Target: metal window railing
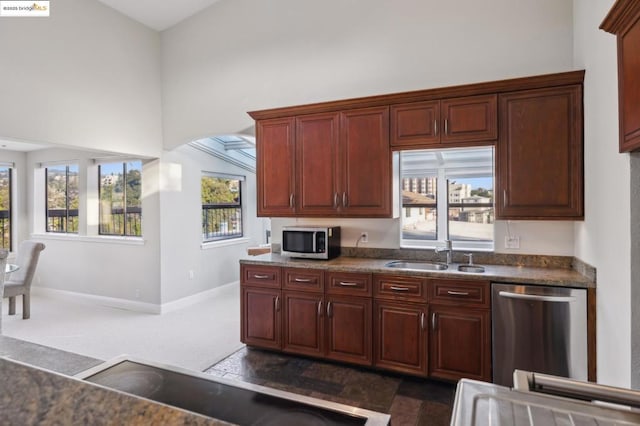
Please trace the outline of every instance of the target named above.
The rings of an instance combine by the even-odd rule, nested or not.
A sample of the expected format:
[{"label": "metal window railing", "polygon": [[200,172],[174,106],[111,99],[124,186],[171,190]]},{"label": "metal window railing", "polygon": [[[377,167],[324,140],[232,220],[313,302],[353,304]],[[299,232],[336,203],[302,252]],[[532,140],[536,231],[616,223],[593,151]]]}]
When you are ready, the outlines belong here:
[{"label": "metal window railing", "polygon": [[242,216],[242,208],[237,204],[202,204],[202,235],[204,241],[212,241],[235,238],[239,238],[243,236]]},{"label": "metal window railing", "polygon": [[47,209],[47,232],[73,233],[78,233],[78,209]]},{"label": "metal window railing", "polygon": [[142,212],[141,207],[127,207],[126,210],[123,208],[112,208],[108,211],[103,211],[100,218],[99,229],[101,235],[141,236],[142,234],[141,230]]},{"label": "metal window railing", "polygon": [[11,249],[11,232],[10,234],[11,227],[10,210],[0,210],[0,246],[5,249]]}]

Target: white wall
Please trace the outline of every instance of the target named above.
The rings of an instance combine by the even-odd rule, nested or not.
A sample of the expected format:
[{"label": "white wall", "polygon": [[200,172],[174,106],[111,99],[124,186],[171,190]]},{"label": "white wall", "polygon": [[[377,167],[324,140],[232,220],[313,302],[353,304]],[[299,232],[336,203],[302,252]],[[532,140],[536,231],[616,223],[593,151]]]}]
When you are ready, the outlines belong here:
[{"label": "white wall", "polygon": [[294,0],[221,0],[209,8],[162,33],[163,108],[164,146],[169,149],[201,137],[242,131],[254,125],[246,111],[316,102],[564,71],[572,69],[572,0],[542,0],[532,1],[494,0],[489,1],[463,0],[452,2],[437,0],[329,0],[313,2]]},{"label": "white wall", "polygon": [[[489,3],[470,0],[451,2],[431,0],[331,0],[320,2],[301,2],[297,0],[222,0],[203,12],[162,33],[163,107],[164,145],[168,149],[203,136],[247,131],[254,124],[245,111],[276,107],[541,74],[572,70],[572,0],[541,0],[533,2],[494,0]],[[573,255],[573,222],[523,222],[513,226],[521,238],[521,249],[516,251],[504,249],[504,224],[496,224],[496,251],[537,254]],[[345,220],[329,221],[344,228],[343,245],[354,246],[359,231],[367,230],[370,235],[369,247],[398,248],[399,220]],[[299,220],[274,221],[274,242],[279,242],[278,226]]]},{"label": "white wall", "polygon": [[584,110],[585,124],[585,222],[575,224],[576,239],[575,256],[597,267],[597,311],[598,381],[607,384],[629,387],[630,383],[630,226],[630,167],[628,154],[618,154],[617,58],[615,36],[597,29],[613,4],[613,0],[582,1],[574,0],[574,10],[575,66],[586,69]]},{"label": "white wall", "polygon": [[66,146],[101,149],[157,157],[161,151],[161,93],[160,70],[160,35],[94,0],[56,0],[51,3],[50,18],[2,18],[0,30],[0,138],[45,142]]},{"label": "white wall", "polygon": [[[189,146],[184,146],[163,154],[161,166],[161,200],[160,205],[162,248],[161,256],[162,286],[162,304],[226,284],[239,281],[239,268],[238,259],[246,254],[247,247],[257,245],[264,242],[264,219],[257,219],[256,214],[256,178],[254,173],[232,165]],[[202,244],[201,176],[203,171],[244,176],[246,180],[242,186],[243,217],[244,223],[243,229],[244,239],[236,241]],[[189,280],[189,271],[193,271],[193,278]]]}]

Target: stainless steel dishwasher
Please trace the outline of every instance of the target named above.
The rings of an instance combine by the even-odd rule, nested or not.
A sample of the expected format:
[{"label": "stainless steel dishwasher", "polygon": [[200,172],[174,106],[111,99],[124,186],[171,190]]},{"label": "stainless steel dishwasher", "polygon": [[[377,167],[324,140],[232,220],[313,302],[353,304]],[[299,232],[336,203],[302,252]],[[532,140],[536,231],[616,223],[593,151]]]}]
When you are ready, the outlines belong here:
[{"label": "stainless steel dishwasher", "polygon": [[513,387],[513,373],[515,369],[537,372],[572,378],[578,380],[587,380],[587,311],[586,290],[560,287],[492,283],[492,359],[493,383]]}]

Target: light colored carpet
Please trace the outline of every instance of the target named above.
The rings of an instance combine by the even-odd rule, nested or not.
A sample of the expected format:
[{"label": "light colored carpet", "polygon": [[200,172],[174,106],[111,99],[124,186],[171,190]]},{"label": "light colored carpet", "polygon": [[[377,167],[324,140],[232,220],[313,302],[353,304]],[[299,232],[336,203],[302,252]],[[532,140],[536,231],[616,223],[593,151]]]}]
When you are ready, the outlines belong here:
[{"label": "light colored carpet", "polygon": [[17,303],[17,314],[9,317],[7,299],[3,301],[2,317],[4,335],[104,360],[123,354],[132,355],[140,358],[200,371],[204,370],[243,346],[240,341],[240,316],[239,285],[226,285],[215,296],[188,307],[160,315],[141,313],[108,307],[66,296],[37,293],[32,294],[31,319],[22,320],[21,299]]}]

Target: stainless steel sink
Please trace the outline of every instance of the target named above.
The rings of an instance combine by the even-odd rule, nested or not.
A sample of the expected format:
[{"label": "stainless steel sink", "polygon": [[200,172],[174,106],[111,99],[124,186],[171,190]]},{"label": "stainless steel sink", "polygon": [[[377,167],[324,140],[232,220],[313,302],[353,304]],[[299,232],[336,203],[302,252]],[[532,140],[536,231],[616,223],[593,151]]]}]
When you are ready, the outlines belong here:
[{"label": "stainless steel sink", "polygon": [[462,264],[458,266],[458,271],[465,272],[479,273],[483,273],[485,272],[485,268],[484,267],[479,265],[474,265]]},{"label": "stainless steel sink", "polygon": [[403,261],[400,260],[396,261],[392,261],[385,264],[385,267],[400,269],[425,270],[444,270],[448,269],[448,265],[443,263],[424,261]]}]

